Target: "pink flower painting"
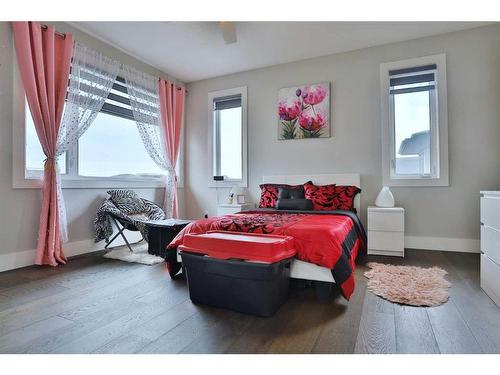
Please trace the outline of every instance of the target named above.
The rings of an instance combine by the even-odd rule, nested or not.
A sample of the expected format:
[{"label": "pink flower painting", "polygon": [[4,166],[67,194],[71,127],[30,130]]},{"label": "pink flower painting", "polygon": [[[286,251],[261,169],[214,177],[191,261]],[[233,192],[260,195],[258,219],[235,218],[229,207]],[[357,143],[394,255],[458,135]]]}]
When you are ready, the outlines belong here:
[{"label": "pink flower painting", "polygon": [[329,93],[329,83],[308,85],[285,88],[279,90],[278,111],[279,122],[278,127],[279,132],[278,137],[280,140],[330,137],[329,115],[330,111],[329,106],[330,102]]}]

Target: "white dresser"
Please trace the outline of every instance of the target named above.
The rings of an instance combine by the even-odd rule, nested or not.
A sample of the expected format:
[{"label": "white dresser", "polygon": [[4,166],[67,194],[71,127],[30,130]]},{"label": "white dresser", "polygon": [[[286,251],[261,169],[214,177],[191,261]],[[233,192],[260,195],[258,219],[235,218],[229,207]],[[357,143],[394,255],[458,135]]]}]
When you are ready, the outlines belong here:
[{"label": "white dresser", "polygon": [[481,191],[480,198],[481,241],[480,280],[481,287],[492,300],[500,307],[500,191]]},{"label": "white dresser", "polygon": [[217,209],[217,216],[220,216],[228,214],[233,214],[241,211],[250,210],[254,208],[254,204],[252,203],[247,203],[243,204],[218,204]]},{"label": "white dresser", "polygon": [[405,210],[401,207],[384,208],[378,207],[368,207],[368,255],[387,255],[404,257],[404,216]]}]

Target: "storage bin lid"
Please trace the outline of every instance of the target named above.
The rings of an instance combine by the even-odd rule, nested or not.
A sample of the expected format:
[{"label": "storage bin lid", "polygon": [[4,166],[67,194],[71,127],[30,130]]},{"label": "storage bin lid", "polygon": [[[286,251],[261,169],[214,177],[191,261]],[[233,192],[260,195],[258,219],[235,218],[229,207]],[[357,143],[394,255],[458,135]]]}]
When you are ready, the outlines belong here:
[{"label": "storage bin lid", "polygon": [[296,254],[293,237],[262,234],[234,232],[220,231],[211,231],[204,234],[187,234],[184,236],[183,245],[179,246],[179,250],[187,252],[202,254],[221,259],[239,259],[251,261],[258,261],[272,263],[294,256]]}]

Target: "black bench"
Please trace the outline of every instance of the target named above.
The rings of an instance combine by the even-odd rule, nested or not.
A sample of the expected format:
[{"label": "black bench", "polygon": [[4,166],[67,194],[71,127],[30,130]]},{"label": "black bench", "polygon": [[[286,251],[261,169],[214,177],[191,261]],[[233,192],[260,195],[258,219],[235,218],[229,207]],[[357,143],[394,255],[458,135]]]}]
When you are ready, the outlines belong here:
[{"label": "black bench", "polygon": [[191,220],[169,219],[164,220],[148,221],[146,223],[148,231],[148,253],[150,254],[159,256],[165,258],[167,253],[166,249],[167,245],[171,242],[182,229],[192,222]]}]

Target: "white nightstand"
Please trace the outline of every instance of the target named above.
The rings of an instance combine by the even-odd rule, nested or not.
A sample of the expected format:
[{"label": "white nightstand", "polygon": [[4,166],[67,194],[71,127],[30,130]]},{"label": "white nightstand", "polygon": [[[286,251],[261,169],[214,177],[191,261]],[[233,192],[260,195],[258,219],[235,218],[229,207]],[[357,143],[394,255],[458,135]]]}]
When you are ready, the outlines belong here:
[{"label": "white nightstand", "polygon": [[387,208],[373,207],[368,207],[368,255],[380,255],[399,256],[404,257],[404,208],[400,207]]},{"label": "white nightstand", "polygon": [[229,214],[233,214],[241,211],[250,210],[254,208],[254,204],[252,203],[247,203],[243,204],[218,204],[217,209],[217,216],[219,216]]}]

